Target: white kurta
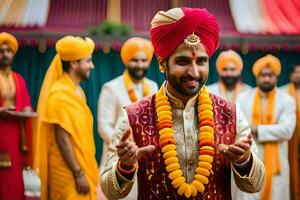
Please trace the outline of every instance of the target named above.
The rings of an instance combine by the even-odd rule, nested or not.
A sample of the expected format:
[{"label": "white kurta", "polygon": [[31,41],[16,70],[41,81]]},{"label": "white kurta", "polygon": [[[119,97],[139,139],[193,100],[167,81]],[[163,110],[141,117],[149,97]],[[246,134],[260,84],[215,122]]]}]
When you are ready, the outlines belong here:
[{"label": "white kurta", "polygon": [[[100,164],[100,170],[103,170],[104,166],[106,162],[107,158],[108,147],[112,139],[115,126],[123,108],[131,103],[131,101],[127,91],[125,87],[124,79],[122,75],[104,84],[101,91],[98,102],[98,132],[103,140],[103,145],[102,156]],[[134,88],[135,94],[139,100],[143,98],[143,89],[141,81],[139,84],[134,84]],[[150,87],[150,91],[149,95],[154,94],[158,89],[157,84],[153,81],[149,79],[145,78],[146,82]],[[125,198],[129,200],[136,199],[136,186],[134,186],[131,193]]]},{"label": "white kurta", "polygon": [[[259,158],[263,161],[264,160],[263,156],[264,152],[263,143],[266,142],[274,141],[278,142],[280,155],[279,156],[281,167],[281,173],[273,176],[272,193],[272,200],[289,200],[290,192],[289,164],[288,161],[288,141],[292,136],[295,126],[296,119],[295,112],[295,107],[294,100],[288,95],[282,92],[276,88],[275,107],[276,124],[268,125],[257,125],[258,132],[258,136],[255,140],[258,147],[258,154]],[[250,124],[252,121],[252,116],[255,93],[255,89],[252,90],[242,94],[238,97],[238,101],[241,106],[241,108]],[[236,189],[233,193],[233,199],[240,200],[259,200],[261,196],[261,193],[250,194],[244,193]],[[266,100],[266,96],[262,96],[262,106],[265,110]]]},{"label": "white kurta", "polygon": [[[198,158],[198,143],[197,114],[196,105],[197,96],[189,100],[185,105],[178,99],[169,94],[168,93],[172,107],[172,113],[177,152],[180,165],[187,181],[193,180]],[[109,158],[104,170],[101,174],[101,187],[103,191],[108,197],[110,199],[117,199],[125,196],[130,190],[136,179],[128,180],[119,173],[117,169],[118,158],[115,145],[117,144],[127,128],[129,127],[129,123],[126,111],[124,109],[116,127],[112,142],[109,149]],[[235,180],[241,188],[244,188],[250,192],[257,191],[262,186],[264,171],[264,167],[260,160],[255,155],[254,151],[258,151],[254,142],[252,147],[253,163],[250,174],[247,176],[240,176],[232,167]],[[250,132],[248,127],[248,123],[239,108],[237,106],[236,113],[236,136],[235,141],[247,137]]]},{"label": "white kurta", "polygon": [[[216,83],[207,86],[208,91],[227,100],[232,102],[236,102],[234,100],[234,91],[226,91],[226,96],[222,96],[225,94],[223,94],[221,89],[220,82],[216,82]],[[241,89],[237,95],[239,95],[241,93],[246,92],[252,89],[252,87],[244,83],[242,83],[242,85]]]}]

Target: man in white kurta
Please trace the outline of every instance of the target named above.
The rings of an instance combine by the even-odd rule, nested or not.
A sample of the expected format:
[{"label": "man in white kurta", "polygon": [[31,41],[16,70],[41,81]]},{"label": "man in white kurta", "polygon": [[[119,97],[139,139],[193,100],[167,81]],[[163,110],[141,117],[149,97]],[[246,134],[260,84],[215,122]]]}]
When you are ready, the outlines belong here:
[{"label": "man in white kurta", "polygon": [[219,75],[219,82],[217,82],[207,87],[210,92],[217,95],[222,97],[227,100],[232,102],[236,102],[236,99],[239,93],[245,92],[251,88],[250,86],[242,82],[241,78],[241,74],[243,67],[243,63],[242,59],[239,55],[239,54],[232,50],[227,50],[229,51],[225,51],[221,52],[217,59],[216,63],[218,75]]},{"label": "man in white kurta", "polygon": [[[100,170],[103,170],[107,157],[108,147],[112,139],[115,126],[117,121],[121,114],[122,108],[137,100],[139,100],[148,95],[154,94],[157,90],[157,84],[153,81],[145,77],[151,61],[153,53],[153,49],[152,44],[148,40],[141,38],[131,38],[125,42],[121,50],[121,57],[126,69],[125,68],[124,74],[104,84],[102,88],[98,103],[98,131],[103,141],[103,145],[102,156],[100,166]],[[136,187],[133,187],[132,192],[125,199],[136,199]]]},{"label": "man in white kurta", "polygon": [[292,96],[293,97],[296,104],[296,127],[293,136],[289,142],[289,159],[290,169],[291,181],[290,179],[291,187],[291,199],[296,200],[300,200],[300,163],[300,128],[300,64],[295,64],[292,68],[291,74],[290,75],[290,79],[292,81],[288,84],[281,87],[280,89],[284,92]]},{"label": "man in white kurta", "polygon": [[[275,157],[279,157],[279,170],[275,173],[270,172],[272,177],[272,180],[269,193],[272,200],[288,200],[290,196],[290,184],[288,156],[288,141],[292,136],[295,126],[295,105],[293,99],[288,95],[280,91],[276,86],[278,77],[280,73],[280,61],[275,57],[271,55],[268,55],[258,60],[254,65],[253,70],[254,75],[256,76],[257,88],[242,94],[238,97],[238,101],[240,104],[243,112],[251,125],[251,131],[258,147],[258,157],[266,163],[266,156],[264,156],[266,149],[266,144],[272,142],[273,144],[277,144],[279,155],[275,155],[273,159],[274,160],[273,165],[275,165],[277,161]],[[233,199],[242,200],[255,200],[264,199],[263,194],[266,188],[267,180],[264,187],[260,193],[251,194],[247,194],[238,190],[238,188],[233,194]],[[270,124],[263,123],[259,125],[253,125],[254,117],[255,119],[255,107],[261,106],[261,110],[262,116],[270,114],[274,116],[274,123]],[[274,92],[275,93],[273,109],[268,108],[268,102],[270,99],[270,94]],[[257,97],[256,95],[259,95],[260,101],[258,104],[254,105]],[[266,165],[266,175],[269,169]],[[269,158],[274,156],[268,154]]]}]

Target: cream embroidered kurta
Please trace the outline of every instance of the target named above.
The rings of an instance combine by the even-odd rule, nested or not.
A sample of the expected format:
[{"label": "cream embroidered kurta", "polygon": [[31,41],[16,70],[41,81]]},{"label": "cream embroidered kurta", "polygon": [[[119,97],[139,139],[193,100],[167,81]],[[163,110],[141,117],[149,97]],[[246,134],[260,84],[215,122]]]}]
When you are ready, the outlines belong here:
[{"label": "cream embroidered kurta", "polygon": [[[120,117],[123,108],[131,103],[132,103],[125,87],[123,75],[116,78],[104,84],[102,88],[98,103],[98,132],[103,140],[103,145],[102,156],[100,164],[100,170],[102,171],[108,156],[108,147],[112,139],[115,126],[119,117]],[[143,89],[141,81],[139,84],[133,84],[135,94],[139,100],[143,98]],[[149,95],[154,94],[158,89],[157,84],[153,81],[145,78],[146,82],[150,87],[150,91]],[[136,199],[137,191],[136,185],[130,194],[125,198],[129,200]]]},{"label": "cream embroidered kurta", "polygon": [[[187,182],[191,182],[194,176],[198,158],[198,134],[196,112],[196,104],[197,97],[190,99],[185,106],[180,100],[168,94],[172,107],[172,115],[174,123],[175,136],[179,162]],[[129,127],[129,123],[126,111],[123,110],[117,124],[112,142],[109,148],[109,158],[105,168],[101,175],[101,185],[103,192],[107,195],[109,199],[117,199],[126,196],[133,184],[135,178],[128,180],[119,173],[117,169],[118,158],[115,146],[117,144],[127,128]],[[264,167],[261,161],[256,158],[255,153],[252,153],[253,157],[253,164],[249,175],[245,177],[242,177],[233,169],[237,184],[241,188],[250,192],[257,191],[262,185],[264,173]],[[237,130],[235,141],[247,136],[250,132],[250,129],[248,128],[248,124],[240,110],[237,107],[236,131]],[[253,144],[252,149],[255,151],[257,145]]]},{"label": "cream embroidered kurta", "polygon": [[[216,83],[207,86],[208,91],[227,100],[232,102],[236,102],[235,97],[235,92],[233,91],[226,91],[226,95],[223,94],[221,89],[220,82],[216,82]],[[245,92],[252,89],[252,87],[244,83],[243,83],[241,88],[237,95],[238,95],[243,92]]]},{"label": "cream embroidered kurta", "polygon": [[[288,95],[276,89],[275,104],[275,108],[276,124],[268,125],[257,125],[258,133],[258,137],[256,138],[256,142],[258,149],[258,157],[262,160],[264,159],[263,156],[264,149],[262,144],[265,142],[275,141],[279,143],[279,150],[280,154],[279,156],[281,167],[281,173],[273,176],[272,193],[272,200],[289,200],[290,192],[289,170],[288,155],[288,141],[292,136],[295,126],[295,105],[293,99]],[[238,102],[240,103],[242,110],[245,115],[247,120],[251,123],[252,119],[253,106],[255,94],[255,89],[242,94],[238,98]],[[261,193],[247,194],[237,190],[233,194],[234,199],[239,200],[257,200],[261,198]],[[262,107],[265,109],[261,112],[265,112],[266,104],[266,96],[262,96]]]}]

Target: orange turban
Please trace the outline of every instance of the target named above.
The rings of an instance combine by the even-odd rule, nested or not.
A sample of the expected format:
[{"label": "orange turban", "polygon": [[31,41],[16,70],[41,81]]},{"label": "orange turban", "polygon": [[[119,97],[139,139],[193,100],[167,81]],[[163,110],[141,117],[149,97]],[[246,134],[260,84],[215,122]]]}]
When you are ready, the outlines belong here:
[{"label": "orange turban", "polygon": [[14,54],[16,54],[17,51],[19,46],[18,45],[17,39],[12,35],[8,33],[4,32],[1,32],[0,35],[0,44],[1,46],[4,42],[5,43],[10,47]]},{"label": "orange turban", "polygon": [[281,70],[281,64],[279,59],[274,56],[270,54],[267,55],[257,60],[254,64],[252,69],[254,74],[256,78],[263,68],[268,67],[272,68],[274,72],[276,75],[277,77],[280,74]]},{"label": "orange turban", "polygon": [[153,56],[153,47],[150,41],[143,38],[134,37],[129,39],[123,44],[123,46],[121,50],[121,58],[124,64],[127,65],[134,55],[135,56],[139,51],[143,51],[146,54],[148,62],[150,63]]},{"label": "orange turban", "polygon": [[217,59],[216,64],[218,73],[220,73],[228,63],[233,62],[237,68],[241,71],[242,71],[243,67],[243,63],[242,59],[239,54],[232,50],[227,50],[229,51],[224,51],[220,53]]},{"label": "orange turban", "polygon": [[62,60],[66,61],[79,60],[93,53],[93,52],[95,45],[93,41],[89,38],[85,38],[85,39],[78,37],[69,36],[65,36],[65,37],[57,41],[56,46],[56,50]]}]

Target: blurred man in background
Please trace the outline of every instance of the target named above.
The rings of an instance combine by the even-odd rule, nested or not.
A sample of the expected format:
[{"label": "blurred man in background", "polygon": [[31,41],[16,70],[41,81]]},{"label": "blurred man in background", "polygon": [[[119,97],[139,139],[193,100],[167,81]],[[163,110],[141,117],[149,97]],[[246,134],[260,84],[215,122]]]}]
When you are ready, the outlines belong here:
[{"label": "blurred man in background", "polygon": [[253,73],[256,78],[257,88],[239,95],[238,100],[244,114],[251,125],[251,132],[255,140],[258,147],[258,155],[264,163],[266,168],[266,172],[264,188],[260,193],[252,194],[247,194],[237,190],[233,194],[233,198],[239,200],[253,200],[257,199],[268,200],[278,200],[289,199],[290,195],[290,178],[288,158],[288,141],[292,136],[295,126],[296,121],[294,100],[288,95],[282,92],[276,87],[278,78],[281,71],[281,65],[279,59],[270,54],[256,61],[253,66]]},{"label": "blurred man in background", "polygon": [[69,200],[96,200],[96,189],[99,184],[98,166],[95,157],[95,148],[93,132],[93,116],[86,102],[86,97],[79,83],[88,79],[91,71],[94,67],[92,60],[92,54],[94,50],[94,42],[89,38],[82,39],[80,37],[67,36],[57,41],[56,46],[57,52],[45,76],[41,90],[38,105],[39,120],[36,134],[35,153],[35,168],[40,175],[42,186],[42,200],[54,200],[58,199]]},{"label": "blurred man in background", "polygon": [[299,166],[300,158],[300,145],[299,147],[300,141],[300,64],[295,64],[292,68],[292,70],[290,76],[290,83],[282,87],[281,89],[293,97],[296,105],[296,127],[293,136],[289,142],[289,157],[290,171],[291,195],[291,199],[294,200],[300,200],[300,176],[299,172],[300,170]]},{"label": "blurred man in background", "polygon": [[[153,55],[153,48],[150,41],[142,38],[134,37],[125,42],[121,50],[121,55],[122,61],[125,66],[124,74],[104,84],[102,88],[98,103],[98,131],[103,141],[103,147],[100,168],[102,170],[107,159],[108,147],[111,142],[113,136],[113,132],[118,119],[120,117],[123,107],[124,107],[145,97],[154,94],[157,90],[157,84],[145,77],[147,72]],[[134,186],[130,194],[125,198],[130,200],[135,199],[137,194],[136,190],[136,186]]]},{"label": "blurred man in background", "polygon": [[227,50],[229,51],[224,51],[220,53],[218,57],[216,62],[217,70],[219,77],[219,82],[212,84],[207,87],[209,91],[217,95],[222,97],[227,100],[232,102],[236,102],[236,99],[239,93],[244,92],[252,88],[248,85],[242,82],[241,78],[241,74],[243,67],[243,63],[242,59],[239,54],[232,50]]},{"label": "blurred man in background", "polygon": [[0,200],[24,200],[24,186],[22,174],[22,170],[24,165],[24,159],[26,154],[26,165],[31,165],[32,163],[31,144],[32,140],[31,127],[31,123],[30,119],[21,119],[14,116],[3,114],[7,110],[11,110],[19,112],[27,112],[32,110],[30,98],[25,82],[22,76],[12,70],[12,65],[14,57],[18,49],[18,43],[15,37],[8,33],[2,32],[0,35],[0,142]]}]

